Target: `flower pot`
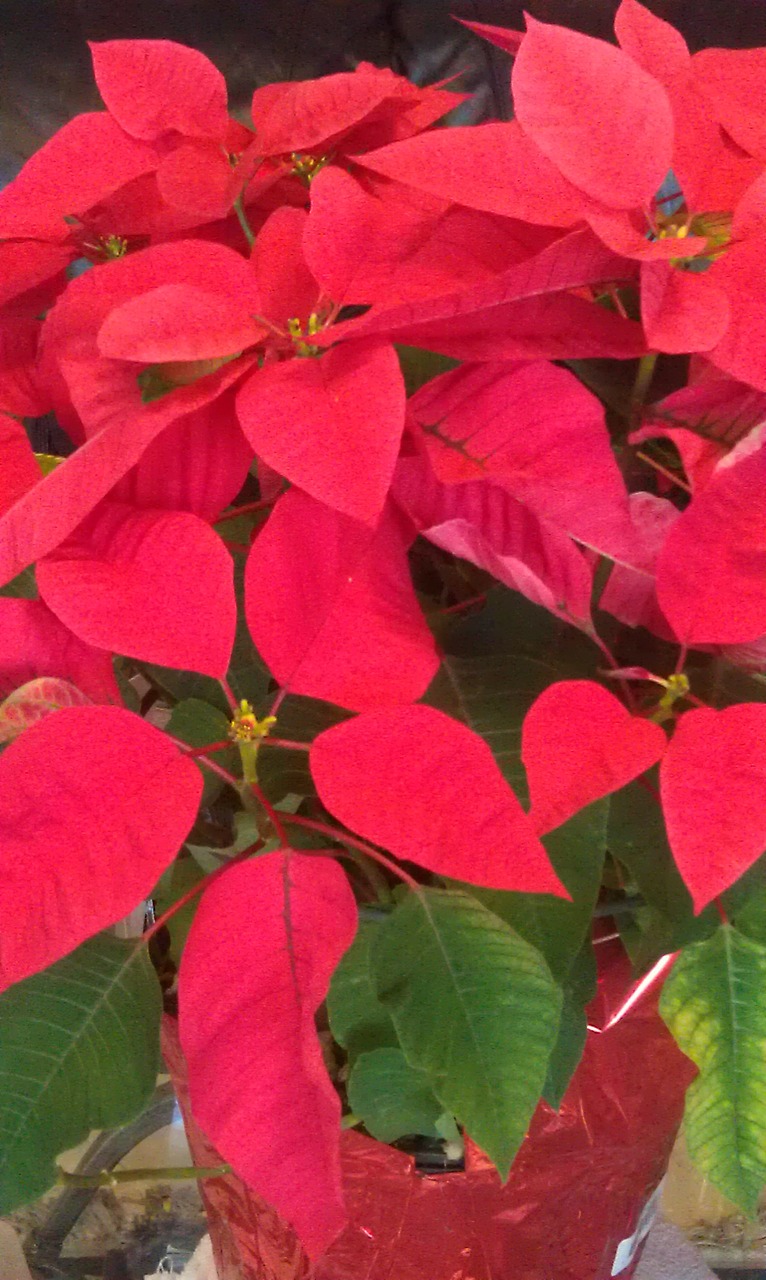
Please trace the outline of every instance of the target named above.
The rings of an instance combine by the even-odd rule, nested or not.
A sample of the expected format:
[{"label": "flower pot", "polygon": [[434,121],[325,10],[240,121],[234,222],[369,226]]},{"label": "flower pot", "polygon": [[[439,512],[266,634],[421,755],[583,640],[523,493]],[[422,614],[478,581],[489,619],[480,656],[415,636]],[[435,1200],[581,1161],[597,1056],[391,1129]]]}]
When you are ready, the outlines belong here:
[{"label": "flower pot", "polygon": [[[505,1187],[483,1154],[468,1142],[465,1172],[422,1176],[409,1156],[350,1130],[342,1135],[342,1156],[349,1225],[313,1269],[289,1227],[234,1176],[201,1183],[220,1280],[459,1280],[630,1280],[659,1200],[658,1192],[682,1116],[684,1095],[694,1070],[671,1039],[651,1000],[644,1001],[604,1031],[630,980],[621,956],[613,954],[600,964],[599,994],[591,1006],[585,1052],[558,1113],[541,1102]],[[210,1167],[219,1159],[190,1116],[184,1070],[175,1023],[166,1018],[163,1050],[180,1099],[194,1162]]]}]

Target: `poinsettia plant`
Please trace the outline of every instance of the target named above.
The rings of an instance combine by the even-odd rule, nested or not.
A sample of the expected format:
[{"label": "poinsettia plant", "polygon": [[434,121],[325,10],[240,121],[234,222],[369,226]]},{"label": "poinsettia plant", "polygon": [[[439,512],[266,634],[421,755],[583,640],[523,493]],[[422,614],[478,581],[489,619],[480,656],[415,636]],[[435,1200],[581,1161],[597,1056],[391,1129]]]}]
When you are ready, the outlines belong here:
[{"label": "poinsettia plant", "polygon": [[[114,41],[91,46],[104,111],[78,116],[54,136],[0,195],[0,861],[0,1207],[6,1211],[49,1188],[61,1150],[140,1109],[157,1077],[161,1005],[176,1007],[195,1117],[226,1162],[294,1225],[310,1254],[321,1254],[344,1225],[339,1149],[342,1122],[390,1143],[414,1134],[453,1145],[468,1133],[506,1177],[538,1102],[557,1108],[582,1051],[594,981],[593,914],[613,918],[642,985],[663,982],[662,1013],[699,1072],[688,1097],[687,1138],[700,1167],[735,1201],[752,1210],[764,1181],[766,987],[766,444],[766,50],[688,52],[681,35],[635,0],[621,0],[614,45],[529,18],[523,34],[477,25],[478,34],[513,52],[513,122],[444,128],[461,97],[451,86],[420,87],[377,67],[255,90],[250,123],[229,118],[224,79],[201,53],[166,41]],[[51,412],[69,440],[65,458],[34,454],[25,422]],[[146,901],[157,914],[140,938],[118,939],[111,927]]]}]

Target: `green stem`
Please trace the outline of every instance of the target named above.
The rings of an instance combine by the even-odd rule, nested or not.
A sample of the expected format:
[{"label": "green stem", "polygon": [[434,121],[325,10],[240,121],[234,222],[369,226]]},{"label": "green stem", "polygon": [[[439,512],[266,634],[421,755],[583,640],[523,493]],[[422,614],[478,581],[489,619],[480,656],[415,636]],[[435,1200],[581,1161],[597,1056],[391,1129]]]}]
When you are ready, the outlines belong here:
[{"label": "green stem", "polygon": [[255,236],[249,224],[244,208],[242,196],[240,195],[235,201],[233,207],[249,246],[252,250],[255,240]]},{"label": "green stem", "polygon": [[154,1181],[158,1182],[192,1180],[221,1177],[231,1173],[231,1166],[225,1163],[215,1167],[189,1167],[141,1168],[103,1172],[93,1175],[84,1175],[67,1172],[59,1167],[56,1180],[59,1185],[77,1188],[88,1188],[109,1187],[137,1181]]},{"label": "green stem", "polygon": [[635,380],[631,395],[631,416],[634,421],[638,419],[642,407],[647,397],[654,375],[659,352],[649,352],[640,358]]}]

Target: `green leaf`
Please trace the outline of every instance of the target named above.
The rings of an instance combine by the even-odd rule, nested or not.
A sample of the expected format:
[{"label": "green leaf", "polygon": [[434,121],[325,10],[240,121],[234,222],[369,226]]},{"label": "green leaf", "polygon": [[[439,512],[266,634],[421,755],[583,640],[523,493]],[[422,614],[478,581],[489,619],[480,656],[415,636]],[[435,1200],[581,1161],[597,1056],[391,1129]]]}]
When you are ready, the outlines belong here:
[{"label": "green leaf", "polygon": [[176,701],[192,698],[206,702],[228,716],[230,712],[229,705],[219,682],[211,678],[197,673],[187,672],[143,662],[134,662],[135,667],[144,674],[156,686]]},{"label": "green leaf", "polygon": [[29,566],[0,588],[0,597],[36,599],[38,595],[34,566]]},{"label": "green leaf", "polygon": [[126,708],[136,714],[140,714],[141,699],[136,689],[132,683],[123,658],[119,656],[113,656],[113,663],[114,674],[123,703]]},{"label": "green leaf", "polygon": [[381,924],[362,922],[359,926],[354,942],[342,958],[332,977],[327,998],[327,1008],[331,1032],[337,1043],[346,1049],[351,1061],[361,1053],[384,1047],[398,1047],[398,1040],[391,1016],[378,999],[371,968],[371,950]]},{"label": "green leaf", "polygon": [[[196,698],[188,698],[181,701],[174,707],[167,725],[167,731],[192,747],[199,747],[228,739],[230,724],[229,717],[208,703]],[[239,752],[233,743],[210,755],[210,759],[237,777],[241,772]],[[220,793],[223,785],[223,781],[197,761],[197,765],[204,779],[204,788],[201,804],[208,807]]]},{"label": "green leaf", "polygon": [[[189,851],[182,851],[160,879],[151,896],[155,905],[155,913],[158,918],[204,879],[206,873]],[[170,949],[174,962],[178,963],[201,896],[198,894],[172,915],[167,922],[167,927],[170,937]]]},{"label": "green leaf", "polygon": [[459,362],[455,359],[414,347],[398,345],[396,347],[408,397],[412,395],[421,387],[432,379],[458,366]]},{"label": "green leaf", "polygon": [[690,1154],[697,1167],[721,1192],[749,1214],[755,1214],[766,1177],[766,948],[728,925],[723,925],[708,939],[682,952],[665,983],[659,1010],[680,1047],[698,1066],[699,1074],[686,1095],[685,1132]]},{"label": "green leaf", "polygon": [[407,1135],[419,1135],[436,1138],[443,1136],[436,1124],[441,1120],[443,1108],[431,1089],[427,1075],[409,1066],[400,1048],[381,1048],[362,1054],[355,1063],[348,1082],[348,1100],[353,1113],[360,1117],[371,1136],[383,1142],[391,1143]]},{"label": "green leaf", "polygon": [[[238,701],[245,699],[257,708],[266,708],[269,691],[274,684],[270,673],[255,647],[247,624],[244,605],[244,575],[247,557],[243,554],[234,553],[234,578],[237,603],[237,624],[234,644],[227,679],[230,689]],[[226,537],[235,537],[229,525]]]},{"label": "green leaf", "polygon": [[[632,921],[626,922],[623,936],[634,966],[639,970],[647,969],[661,956],[708,937],[716,930],[720,918],[714,906],[710,906],[695,917],[691,897],[676,867],[668,842],[661,807],[644,785],[635,781],[611,796],[607,841],[610,853],[627,871],[646,904],[637,908]],[[648,778],[657,786],[656,769]]]},{"label": "green leaf", "polygon": [[154,1090],[159,1061],[160,988],[144,947],[100,934],[45,971],[9,988],[0,998],[0,1214],[39,1197],[56,1181],[55,1156],[86,1138],[91,1130],[125,1124],[142,1109]]},{"label": "green leaf", "polygon": [[563,1005],[557,1040],[550,1059],[543,1093],[546,1101],[553,1109],[558,1111],[569,1084],[582,1056],[587,1036],[587,1024],[586,1005],[595,997],[597,989],[597,968],[592,944],[588,941],[582,948],[572,965],[563,986]]},{"label": "green leaf", "polygon": [[585,808],[542,840],[555,870],[571,895],[572,902],[546,895],[475,889],[470,891],[543,954],[556,981],[563,981],[587,936],[600,889],[605,854],[609,797]]},{"label": "green leaf", "polygon": [[562,998],[541,955],[470,895],[461,892],[426,889],[407,898],[380,927],[371,958],[379,998],[390,1011],[408,1063],[426,1074],[437,1097],[467,1130],[506,1178],[538,1101],[557,1034]]},{"label": "green leaf", "polygon": [[259,840],[260,836],[255,817],[250,811],[240,811],[235,814],[233,820],[235,833],[233,842],[226,846],[200,845],[187,841],[186,847],[194,860],[205,874],[212,872]]}]

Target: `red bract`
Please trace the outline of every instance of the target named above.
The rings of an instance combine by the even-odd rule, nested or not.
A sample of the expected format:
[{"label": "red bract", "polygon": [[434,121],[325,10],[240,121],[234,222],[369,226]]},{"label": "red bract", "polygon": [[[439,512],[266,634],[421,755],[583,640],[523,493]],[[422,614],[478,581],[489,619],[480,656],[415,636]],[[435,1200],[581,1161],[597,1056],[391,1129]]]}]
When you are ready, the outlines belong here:
[{"label": "red bract", "polygon": [[94,703],[120,703],[120,698],[110,655],[86,644],[70,632],[41,600],[0,599],[0,695],[6,696],[22,685],[38,677],[60,677],[72,683]]},{"label": "red bract", "polygon": [[764,545],[762,512],[766,494],[766,450],[762,449],[718,471],[672,527],[657,562],[657,592],[659,604],[679,640],[685,644],[734,644],[756,640],[766,632],[766,549]]},{"label": "red bract", "polygon": [[662,86],[621,51],[604,42],[558,26],[544,24],[527,15],[527,31],[513,66],[512,89],[516,116],[527,135],[567,179],[593,199],[615,209],[646,205],[654,196],[672,164],[673,119],[670,105]]},{"label": "red bract", "polygon": [[362,715],[322,733],[315,739],[310,752],[311,772],[325,808],[352,830],[437,874],[487,887],[568,896],[511,788],[504,779],[487,744],[471,730],[434,709],[422,705]]},{"label": "red bract", "polygon": [[0,513],[7,510],[30,489],[41,480],[42,474],[31,447],[24,426],[16,418],[4,413],[0,413],[0,455],[2,459],[2,466],[0,470]]},{"label": "red bract", "polygon": [[311,206],[303,238],[303,252],[314,276],[331,298],[346,304],[377,304],[379,309],[465,289],[480,280],[487,280],[545,247],[555,235],[555,231],[472,209],[468,209],[398,183],[375,179],[368,173],[360,180],[337,167],[327,166],[311,182]]},{"label": "red bract", "polygon": [[234,638],[236,614],[231,557],[218,535],[196,516],[185,512],[139,510],[108,500],[53,553],[39,562],[37,576],[40,594],[52,610],[76,634],[89,644],[134,658],[222,677],[227,671]]},{"label": "red bract", "polygon": [[[361,61],[353,72],[343,72],[307,82],[285,82],[266,85],[256,90],[252,101],[251,112],[261,154],[267,156],[309,153],[322,160],[338,154],[353,155],[420,132],[465,100],[465,96],[437,87],[420,88],[389,70]],[[308,174],[313,172],[309,156]]]},{"label": "red bract", "polygon": [[497,579],[563,619],[590,633],[593,626],[590,614],[593,573],[584,555],[555,524],[541,519],[496,484],[483,480],[452,485],[440,484],[426,459],[406,458],[399,463],[393,494],[416,523],[419,533],[437,546],[490,572]]},{"label": "red bract", "polygon": [[670,843],[676,863],[692,895],[697,913],[739,878],[761,855],[766,845],[766,705],[742,703],[718,712],[705,707],[689,711],[680,718],[660,769],[662,802]]},{"label": "red bract", "polygon": [[259,652],[280,684],[292,692],[321,698],[359,712],[413,701],[423,694],[439,666],[436,650],[410,581],[404,523],[393,511],[385,513],[375,533],[294,489],[279,500],[264,530],[258,535],[247,563],[245,609],[251,634]]},{"label": "red bract", "polygon": [[163,870],[172,861],[196,816],[203,784],[198,770],[161,732],[120,707],[89,707],[64,708],[32,726],[7,746],[0,759],[0,863],[3,867],[0,894],[0,986],[1,990],[53,963],[95,933],[115,923],[149,894]]},{"label": "red bract", "polygon": [[766,49],[728,49],[712,48],[699,51],[693,58],[694,79],[696,85],[709,103],[718,121],[739,146],[762,161],[766,161],[766,109],[764,105],[763,94],[766,83]]},{"label": "red bract", "polygon": [[667,739],[660,726],[630,714],[614,695],[592,681],[580,680],[553,684],[539,696],[525,717],[522,735],[522,758],[527,774],[531,805],[529,817],[537,832],[544,834],[566,821],[585,806],[622,787],[647,770],[660,759],[667,745]]},{"label": "red bract", "polygon": [[598,606],[632,628],[641,626],[665,640],[674,641],[675,637],[657,602],[655,576],[656,561],[672,526],[680,516],[680,512],[670,501],[650,493],[639,492],[630,495],[631,514],[640,536],[640,541],[633,565],[615,564],[612,568],[607,582],[599,598]]},{"label": "red bract", "polygon": [[193,138],[220,139],[228,127],[227,92],[224,77],[200,51],[166,40],[118,40],[90,44],[95,78],[101,96],[112,117],[127,134],[140,140],[154,142],[170,132]]},{"label": "red bract", "polygon": [[358,336],[379,334],[463,360],[482,360],[593,357],[628,358],[644,354],[646,346],[641,326],[588,299],[619,282],[634,278],[636,266],[606,249],[589,229],[571,232],[491,279],[447,295],[389,309],[376,307],[367,315],[338,327],[342,332]]},{"label": "red bract", "polygon": [[[381,511],[390,486],[404,424],[405,392],[398,360],[392,344],[373,338],[336,346],[319,359],[296,360],[266,366],[243,386],[237,398],[237,411],[243,430],[255,450],[270,466],[330,508],[372,525]],[[290,404],[289,421],[285,422],[285,406]]]},{"label": "red bract", "polygon": [[0,236],[62,242],[68,238],[71,229],[66,218],[81,216],[120,187],[157,167],[158,155],[154,146],[129,137],[106,111],[78,116],[59,130],[26,164],[19,175],[0,193]]},{"label": "red bract", "polygon": [[450,484],[485,479],[505,489],[537,515],[586,544],[619,559],[627,554],[635,539],[628,508],[628,495],[612,453],[602,405],[570,372],[539,360],[528,364],[468,364],[431,381],[411,400],[410,411],[420,430],[419,439],[439,479]]},{"label": "red bract", "polygon": [[180,1038],[188,1066],[190,1094],[196,1120],[217,1149],[255,1193],[264,1197],[295,1226],[304,1247],[313,1257],[323,1252],[345,1224],[340,1165],[340,1102],[324,1063],[313,1017],[327,994],[330,976],[353,939],[357,921],[356,903],[343,871],[335,862],[282,850],[230,870],[207,889],[200,903],[183,956],[179,982]]}]

